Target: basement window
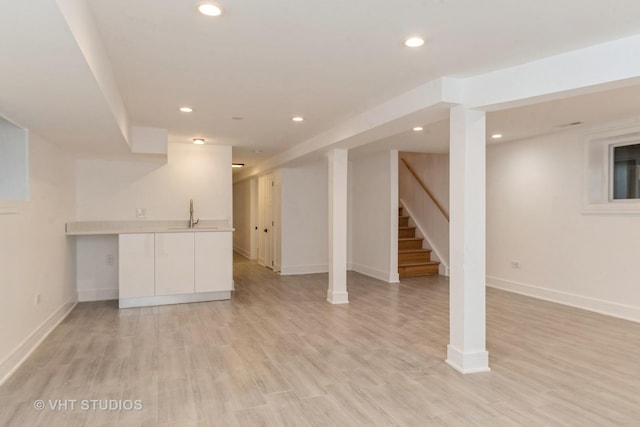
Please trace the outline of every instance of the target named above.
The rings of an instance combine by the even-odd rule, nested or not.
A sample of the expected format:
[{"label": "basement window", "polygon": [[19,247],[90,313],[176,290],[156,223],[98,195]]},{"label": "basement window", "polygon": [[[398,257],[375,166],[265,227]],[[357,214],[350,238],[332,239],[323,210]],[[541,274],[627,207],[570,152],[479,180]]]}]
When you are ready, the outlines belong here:
[{"label": "basement window", "polygon": [[11,206],[11,202],[22,201],[27,201],[29,197],[28,145],[28,134],[27,130],[16,126],[7,120],[0,116],[0,208],[4,207]]},{"label": "basement window", "polygon": [[630,144],[632,145],[616,146],[612,146],[612,153],[611,157],[613,162],[612,169],[612,192],[614,200],[640,199],[640,144]]},{"label": "basement window", "polygon": [[636,124],[631,126],[612,128],[605,131],[591,134],[585,142],[583,170],[583,213],[624,214],[640,214],[640,126]]}]

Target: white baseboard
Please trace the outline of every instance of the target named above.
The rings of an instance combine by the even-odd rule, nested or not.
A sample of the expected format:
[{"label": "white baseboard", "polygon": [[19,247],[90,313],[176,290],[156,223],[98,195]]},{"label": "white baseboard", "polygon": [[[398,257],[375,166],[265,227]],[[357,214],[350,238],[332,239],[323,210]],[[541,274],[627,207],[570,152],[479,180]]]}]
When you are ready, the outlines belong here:
[{"label": "white baseboard", "polygon": [[[229,300],[231,297],[231,290],[226,291],[217,291],[183,294],[156,296],[119,299],[119,308],[121,309],[137,307],[141,307],[165,305],[169,305],[185,303],[202,302],[208,301]],[[232,284],[232,290],[234,285]]]},{"label": "white baseboard", "polygon": [[348,292],[333,292],[329,290],[328,289],[327,296],[327,300],[329,303],[338,305],[339,304],[348,304]]},{"label": "white baseboard", "polygon": [[590,311],[618,318],[640,323],[640,307],[630,306],[621,304],[564,292],[499,278],[491,276],[487,276],[486,280],[487,286],[523,295]]},{"label": "white baseboard", "polygon": [[111,300],[115,300],[119,298],[118,289],[110,288],[101,288],[97,289],[78,291],[78,298],[79,302],[104,301]]},{"label": "white baseboard", "polygon": [[354,263],[352,265],[352,270],[361,274],[383,281],[389,283],[399,283],[399,277],[397,272],[388,272],[380,270]]},{"label": "white baseboard", "polygon": [[7,358],[0,362],[0,386],[4,383],[22,364],[49,334],[61,323],[77,304],[77,301],[73,300],[64,304],[57,310],[20,343]]},{"label": "white baseboard", "polygon": [[447,347],[447,356],[446,363],[448,364],[458,371],[464,374],[470,374],[490,371],[489,364],[489,355],[487,351],[463,352],[449,344]]},{"label": "white baseboard", "polygon": [[237,253],[248,259],[251,259],[250,253],[251,252],[243,248],[235,247],[232,249]]},{"label": "white baseboard", "polygon": [[280,267],[280,275],[299,275],[303,274],[328,273],[328,264],[319,264],[317,265],[292,265],[288,266],[284,265]]}]

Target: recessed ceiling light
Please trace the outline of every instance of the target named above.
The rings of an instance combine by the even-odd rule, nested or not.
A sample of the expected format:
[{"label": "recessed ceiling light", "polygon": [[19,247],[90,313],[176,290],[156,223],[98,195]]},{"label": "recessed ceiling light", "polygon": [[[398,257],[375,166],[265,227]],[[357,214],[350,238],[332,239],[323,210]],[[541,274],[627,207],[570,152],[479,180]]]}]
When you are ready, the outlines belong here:
[{"label": "recessed ceiling light", "polygon": [[193,143],[199,145],[203,145],[205,142],[205,140],[201,138],[194,138],[193,141]]},{"label": "recessed ceiling light", "polygon": [[232,168],[240,168],[244,167],[244,163],[232,163]]},{"label": "recessed ceiling light", "polygon": [[415,47],[419,47],[425,44],[425,40],[419,37],[413,37],[406,39],[404,43],[406,45],[405,46],[414,48]]},{"label": "recessed ceiling light", "polygon": [[183,106],[185,107],[181,107],[178,109],[182,112],[189,113],[193,111],[194,110],[190,107]]},{"label": "recessed ceiling light", "polygon": [[301,116],[297,116],[292,118],[292,120],[295,122],[300,122],[304,121],[304,118]]},{"label": "recessed ceiling light", "polygon": [[417,126],[413,128],[413,131],[418,132],[423,130],[423,127],[419,126]]},{"label": "recessed ceiling light", "polygon": [[219,16],[222,14],[222,10],[219,6],[212,3],[203,3],[198,6],[198,8],[199,12],[207,16],[211,16],[214,17]]},{"label": "recessed ceiling light", "polygon": [[497,134],[493,134],[492,133],[491,138],[495,139],[499,139],[503,137],[503,135],[499,133],[495,133]]}]

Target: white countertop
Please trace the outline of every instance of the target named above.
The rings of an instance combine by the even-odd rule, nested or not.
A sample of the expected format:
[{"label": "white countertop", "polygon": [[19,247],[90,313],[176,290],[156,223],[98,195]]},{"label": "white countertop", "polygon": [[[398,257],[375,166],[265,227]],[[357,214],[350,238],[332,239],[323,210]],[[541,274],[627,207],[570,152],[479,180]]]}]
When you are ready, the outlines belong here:
[{"label": "white countertop", "polygon": [[201,219],[198,224],[191,228],[188,227],[188,221],[182,220],[149,220],[127,221],[82,221],[66,223],[66,235],[99,235],[120,234],[143,233],[155,233],[160,232],[165,233],[188,232],[231,232],[235,230],[228,224],[227,220],[209,220]]}]

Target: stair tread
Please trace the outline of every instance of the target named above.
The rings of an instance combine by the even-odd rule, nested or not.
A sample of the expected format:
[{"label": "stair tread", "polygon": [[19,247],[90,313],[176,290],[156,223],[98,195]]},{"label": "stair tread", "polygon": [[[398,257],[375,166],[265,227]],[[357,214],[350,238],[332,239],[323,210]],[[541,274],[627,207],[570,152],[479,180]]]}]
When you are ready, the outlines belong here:
[{"label": "stair tread", "polygon": [[431,249],[423,248],[418,248],[414,249],[402,249],[398,250],[398,253],[408,253],[425,252],[429,252],[433,251]]},{"label": "stair tread", "polygon": [[420,240],[424,240],[424,238],[418,237],[414,237],[402,238],[402,237],[397,239],[400,241],[411,241]]},{"label": "stair tread", "polygon": [[401,216],[403,215],[399,216],[399,219],[408,219],[411,217],[407,216]]},{"label": "stair tread", "polygon": [[413,226],[400,226],[399,229],[414,229],[417,227]]},{"label": "stair tread", "polygon": [[416,266],[433,265],[437,265],[440,263],[437,261],[427,261],[425,262],[414,262],[402,263],[398,263],[398,267],[405,267]]}]

